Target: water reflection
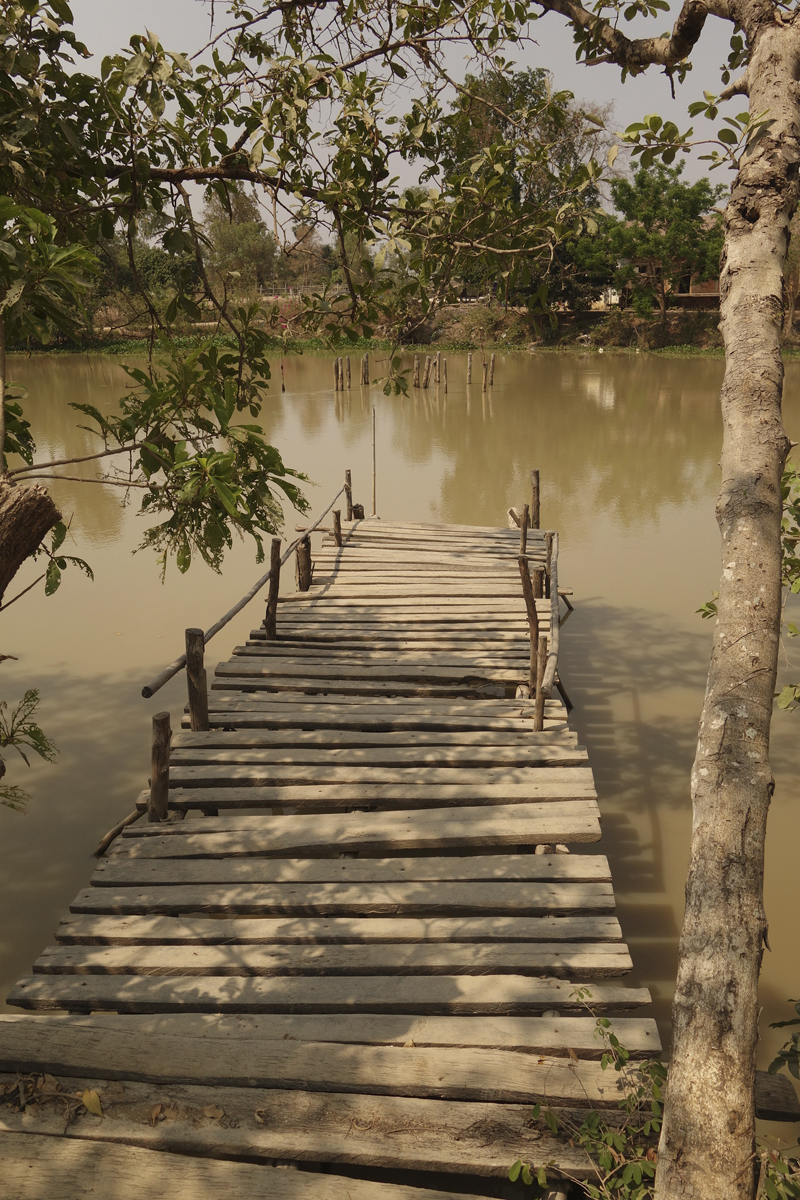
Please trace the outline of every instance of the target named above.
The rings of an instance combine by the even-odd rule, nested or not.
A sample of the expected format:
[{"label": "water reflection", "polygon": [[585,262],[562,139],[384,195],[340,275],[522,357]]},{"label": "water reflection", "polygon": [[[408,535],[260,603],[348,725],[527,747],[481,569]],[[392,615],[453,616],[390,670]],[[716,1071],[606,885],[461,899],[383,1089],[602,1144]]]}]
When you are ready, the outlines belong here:
[{"label": "water reflection", "polygon": [[[689,832],[688,777],[705,680],[711,629],[694,613],[717,583],[718,543],[713,513],[721,432],[718,403],[722,361],[586,354],[575,357],[498,355],[493,389],[465,385],[466,356],[448,355],[449,385],[387,399],[376,384],[334,395],[332,359],[319,355],[285,358],[286,393],[280,391],[280,358],[276,358],[262,423],[288,463],[306,471],[317,485],[309,493],[319,511],[339,486],[345,466],[352,468],[356,499],[368,504],[371,490],[371,411],[375,403],[378,423],[378,512],[386,518],[504,525],[507,507],[528,499],[530,467],[542,469],[542,523],[561,530],[562,582],[575,590],[576,611],[563,631],[563,677],[576,705],[574,722],[590,753],[601,801],[605,850],[611,859],[624,930],[633,951],[636,981],[652,987],[659,1019],[666,1022],[675,970]],[[64,752],[57,768],[35,767],[30,776],[36,798],[27,818],[0,811],[3,839],[0,889],[11,919],[5,926],[0,980],[9,983],[29,966],[91,868],[89,853],[101,832],[127,811],[147,774],[146,739],[150,712],[183,706],[183,681],[178,679],[149,703],[139,697],[141,684],[180,650],[186,625],[208,625],[247,589],[256,572],[249,548],[237,545],[220,579],[202,567],[161,587],[154,559],[130,553],[141,538],[142,522],[109,488],[62,484],[56,490],[65,512],[73,512],[76,553],[85,553],[98,573],[95,585],[74,578],[49,602],[37,592],[8,611],[3,629],[3,652],[21,654],[19,663],[3,663],[5,695],[35,684],[43,690],[47,728]],[[766,890],[773,952],[766,957],[762,985],[764,1021],[779,1019],[800,978],[792,905],[798,818],[795,718],[780,715],[774,723],[773,760],[778,783],[770,824]],[[110,406],[128,383],[118,364],[102,357],[14,360],[14,375],[28,386],[44,453],[83,454],[97,447],[77,428],[68,401]],[[799,364],[787,364],[787,425],[791,437],[800,436]],[[221,658],[262,618],[259,600],[215,644]],[[766,1033],[761,1056],[767,1060],[780,1035]],[[353,384],[359,375],[360,356],[350,356]],[[373,355],[372,378],[384,368]],[[473,378],[482,378],[478,353]]]}]

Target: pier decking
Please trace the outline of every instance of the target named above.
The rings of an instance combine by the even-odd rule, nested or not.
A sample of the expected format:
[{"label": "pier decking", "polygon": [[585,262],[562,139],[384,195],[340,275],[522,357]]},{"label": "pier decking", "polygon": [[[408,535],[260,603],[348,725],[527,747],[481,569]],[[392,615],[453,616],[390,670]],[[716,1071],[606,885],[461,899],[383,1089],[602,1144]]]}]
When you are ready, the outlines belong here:
[{"label": "pier decking", "polygon": [[[110,1200],[147,1196],[300,1199],[312,1183],[323,1200],[467,1200],[458,1183],[482,1175],[489,1196],[518,1157],[586,1174],[588,1162],[531,1116],[535,1100],[568,1107],[617,1104],[616,1075],[601,1069],[595,1019],[576,989],[585,988],[635,1058],[660,1052],[655,1022],[640,1013],[650,994],[622,981],[632,964],[617,920],[607,859],[569,849],[600,840],[600,820],[591,769],[555,689],[545,703],[543,729],[534,731],[535,700],[517,696],[530,673],[529,628],[518,563],[517,530],[358,521],[344,524],[341,548],[328,533],[316,555],[312,587],[280,600],[275,641],[261,627],[217,669],[209,691],[209,730],[175,732],[170,750],[169,822],[131,824],[112,847],[9,1002],[38,1014],[0,1018],[0,1154],[8,1195],[17,1200],[82,1200],[94,1185]],[[530,530],[526,552],[533,568],[547,559],[542,531]],[[552,631],[552,598],[536,600],[541,632]]]}]

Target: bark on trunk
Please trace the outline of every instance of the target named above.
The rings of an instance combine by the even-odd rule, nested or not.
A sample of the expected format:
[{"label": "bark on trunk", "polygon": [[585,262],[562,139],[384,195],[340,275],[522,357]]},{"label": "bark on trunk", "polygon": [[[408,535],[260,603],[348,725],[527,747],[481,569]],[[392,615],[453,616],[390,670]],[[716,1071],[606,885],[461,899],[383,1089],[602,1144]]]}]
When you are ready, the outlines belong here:
[{"label": "bark on trunk", "polygon": [[7,587],[21,565],[37,548],[48,531],[61,519],[61,515],[46,489],[42,485],[24,486],[17,485],[7,479],[0,479],[0,603]]},{"label": "bark on trunk", "polygon": [[774,126],[740,166],[727,212],[721,279],[721,324],[727,356],[722,398],[723,419],[722,484],[716,513],[722,537],[722,572],[712,655],[692,777],[693,829],[677,984],[673,1008],[673,1050],[656,1185],[656,1200],[751,1200],[755,1193],[753,1095],[758,1013],[757,987],[767,922],[763,906],[763,861],[767,814],[773,786],[768,754],[780,628],[781,508],[780,481],[788,447],[781,416],[783,372],[780,350],[784,266],[789,226],[798,199],[800,34],[792,27],[776,24],[770,8],[768,20],[759,12],[760,29],[746,29],[753,52],[748,72],[751,114],[769,113]]}]

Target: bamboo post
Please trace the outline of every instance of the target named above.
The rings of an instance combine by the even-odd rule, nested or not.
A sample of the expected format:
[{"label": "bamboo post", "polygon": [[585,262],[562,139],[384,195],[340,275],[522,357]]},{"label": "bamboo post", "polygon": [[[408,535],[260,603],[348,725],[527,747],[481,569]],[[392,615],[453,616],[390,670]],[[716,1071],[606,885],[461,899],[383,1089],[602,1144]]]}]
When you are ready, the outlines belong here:
[{"label": "bamboo post", "polygon": [[185,629],[186,670],[191,731],[206,731],[210,729],[208,710],[207,677],[204,667],[204,634],[202,629],[196,628]]},{"label": "bamboo post", "polygon": [[349,391],[351,387],[351,366],[350,357],[349,355],[345,357],[345,370],[346,386]]},{"label": "bamboo post", "polygon": [[531,513],[531,524],[533,529],[540,529],[540,479],[539,470],[535,469],[530,472],[532,494]]},{"label": "bamboo post", "polygon": [[466,382],[468,385],[472,383],[472,362],[473,356],[471,352],[469,352],[467,358],[467,365]]},{"label": "bamboo post", "polygon": [[530,518],[529,507],[526,503],[523,508],[522,516],[520,522],[520,555],[525,555],[527,546],[527,534]]},{"label": "bamboo post", "polygon": [[351,473],[349,469],[345,471],[345,482],[346,508],[346,518],[348,522],[353,520],[352,486]]},{"label": "bamboo post", "polygon": [[537,673],[537,661],[539,630],[537,613],[527,558],[520,554],[518,561],[529,626],[530,642],[530,660],[529,683],[532,694],[535,687]]},{"label": "bamboo post", "polygon": [[492,353],[490,358],[489,377],[489,385],[493,386],[494,377],[495,361],[495,353]]},{"label": "bamboo post", "polygon": [[439,351],[435,355],[434,382],[437,386],[441,380],[441,352]]},{"label": "bamboo post", "polygon": [[547,657],[547,638],[541,634],[538,639],[536,667],[536,693],[534,715],[534,730],[539,731],[543,730],[545,700],[543,684]]},{"label": "bamboo post", "polygon": [[429,382],[432,358],[427,354],[425,361],[422,385],[423,389],[427,389]]},{"label": "bamboo post", "polygon": [[311,583],[312,568],[311,559],[311,538],[307,536],[298,543],[296,550],[296,574],[298,591],[305,592],[309,590]]},{"label": "bamboo post", "polygon": [[271,544],[269,590],[264,624],[265,628],[265,635],[267,640],[276,640],[276,626],[278,599],[280,579],[281,539],[273,538]]},{"label": "bamboo post", "polygon": [[341,510],[333,510],[333,527],[334,539],[337,546],[342,547],[341,519]]},{"label": "bamboo post", "polygon": [[487,390],[488,364],[485,359],[483,362],[483,369],[482,390],[485,394]]},{"label": "bamboo post", "polygon": [[171,733],[169,712],[161,712],[154,715],[152,721],[151,769],[150,792],[148,803],[148,822],[157,822],[166,819],[168,808],[169,774],[169,760]]},{"label": "bamboo post", "polygon": [[445,357],[442,364],[443,372],[443,377],[444,393],[447,394],[448,388],[448,381],[447,360]]},{"label": "bamboo post", "polygon": [[413,377],[413,386],[418,389],[420,385],[420,359],[418,354],[415,354],[414,358]]},{"label": "bamboo post", "polygon": [[376,410],[374,404],[372,410],[372,517],[377,517],[376,500]]}]

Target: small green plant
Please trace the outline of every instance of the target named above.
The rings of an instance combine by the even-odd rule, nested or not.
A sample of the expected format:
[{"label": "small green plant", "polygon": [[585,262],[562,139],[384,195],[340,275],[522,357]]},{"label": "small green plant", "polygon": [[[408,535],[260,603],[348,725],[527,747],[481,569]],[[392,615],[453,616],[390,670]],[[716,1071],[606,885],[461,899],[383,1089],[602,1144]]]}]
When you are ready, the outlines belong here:
[{"label": "small green plant", "polygon": [[[25,750],[32,751],[48,762],[53,762],[58,750],[35,721],[34,716],[41,697],[36,689],[29,689],[13,710],[9,713],[7,702],[0,700],[0,751],[13,746],[29,768],[31,763]],[[0,783],[0,804],[23,812],[29,799],[28,794],[18,786]],[[0,753],[0,782],[5,775],[6,769],[5,758]]]}]

